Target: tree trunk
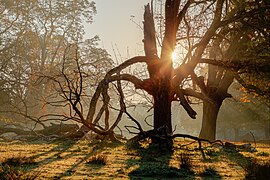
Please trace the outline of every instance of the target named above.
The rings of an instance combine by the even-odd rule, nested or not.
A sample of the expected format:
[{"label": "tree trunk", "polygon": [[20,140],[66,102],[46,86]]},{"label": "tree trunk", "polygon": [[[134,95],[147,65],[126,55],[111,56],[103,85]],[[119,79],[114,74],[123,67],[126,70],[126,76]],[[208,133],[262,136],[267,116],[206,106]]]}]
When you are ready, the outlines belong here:
[{"label": "tree trunk", "polygon": [[235,141],[239,141],[240,139],[239,135],[239,131],[238,127],[235,127],[234,129],[235,137]]},{"label": "tree trunk", "polygon": [[214,141],[216,138],[216,125],[218,113],[221,105],[221,103],[215,103],[207,101],[203,101],[203,112],[202,125],[201,130],[199,136],[201,138],[207,139],[211,141]]},{"label": "tree trunk", "polygon": [[270,122],[269,120],[268,125],[266,125],[264,129],[265,131],[265,139],[270,139]]},{"label": "tree trunk", "polygon": [[169,96],[170,96],[168,91],[165,90],[167,89],[163,89],[162,91],[155,96],[154,97],[154,130],[158,131],[157,130],[162,127],[166,128],[167,133],[172,133],[171,113],[171,101]]}]

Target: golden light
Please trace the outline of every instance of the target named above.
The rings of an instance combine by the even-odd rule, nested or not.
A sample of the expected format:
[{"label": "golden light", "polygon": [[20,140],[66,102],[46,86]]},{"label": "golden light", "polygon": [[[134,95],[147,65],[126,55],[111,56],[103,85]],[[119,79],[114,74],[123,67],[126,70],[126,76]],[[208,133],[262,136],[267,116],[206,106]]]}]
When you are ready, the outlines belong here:
[{"label": "golden light", "polygon": [[172,54],[172,60],[173,62],[177,61],[178,56],[176,52],[174,51]]}]

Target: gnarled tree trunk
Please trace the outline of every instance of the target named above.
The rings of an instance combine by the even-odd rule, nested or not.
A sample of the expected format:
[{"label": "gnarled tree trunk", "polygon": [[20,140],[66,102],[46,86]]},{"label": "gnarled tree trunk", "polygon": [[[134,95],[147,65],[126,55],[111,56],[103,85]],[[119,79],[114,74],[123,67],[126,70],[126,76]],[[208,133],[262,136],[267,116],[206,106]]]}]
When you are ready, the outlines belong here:
[{"label": "gnarled tree trunk", "polygon": [[221,103],[219,102],[215,102],[217,103],[207,101],[203,101],[203,112],[202,125],[199,137],[202,138],[207,139],[211,141],[215,140],[216,136],[216,125],[218,113],[221,106]]},{"label": "gnarled tree trunk", "polygon": [[154,130],[157,130],[162,127],[166,127],[168,133],[172,133],[171,113],[171,99],[170,94],[168,88],[167,89],[165,85],[164,89],[162,89],[155,95],[154,96]]},{"label": "gnarled tree trunk", "polygon": [[[190,106],[186,96],[202,97],[203,93],[192,91],[186,91],[182,85],[185,79],[189,78],[191,74],[195,74],[194,69],[200,61],[205,49],[219,27],[219,23],[221,18],[223,4],[224,0],[216,0],[216,8],[214,13],[215,17],[212,21],[208,29],[203,36],[195,49],[193,50],[188,61],[175,68],[172,65],[172,54],[175,49],[177,41],[177,34],[180,24],[184,18],[189,7],[195,1],[188,0],[180,7],[180,0],[166,0],[165,5],[165,27],[164,36],[161,43],[160,55],[158,55],[155,29],[153,13],[153,8],[149,4],[145,6],[144,21],[144,46],[145,56],[141,57],[137,56],[126,61],[109,71],[103,80],[99,84],[92,98],[88,114],[85,120],[85,126],[89,129],[99,132],[91,126],[95,126],[99,118],[95,122],[96,105],[103,88],[113,81],[118,81],[123,80],[128,81],[134,84],[135,88],[144,90],[153,97],[154,103],[154,118],[153,120],[154,128],[152,132],[167,136],[172,133],[171,104],[172,101],[179,101],[191,118],[196,118],[196,113]],[[125,74],[121,71],[132,64],[146,62],[149,79],[141,79],[129,74]],[[120,112],[124,112],[128,115],[127,111],[123,108],[121,108]],[[104,106],[109,105],[103,99]],[[133,121],[139,126],[137,120]],[[98,111],[102,114],[105,111]],[[137,129],[143,131],[141,127]],[[128,116],[132,119],[132,115]],[[88,124],[92,125],[87,127]],[[121,99],[124,99],[122,95]]]}]

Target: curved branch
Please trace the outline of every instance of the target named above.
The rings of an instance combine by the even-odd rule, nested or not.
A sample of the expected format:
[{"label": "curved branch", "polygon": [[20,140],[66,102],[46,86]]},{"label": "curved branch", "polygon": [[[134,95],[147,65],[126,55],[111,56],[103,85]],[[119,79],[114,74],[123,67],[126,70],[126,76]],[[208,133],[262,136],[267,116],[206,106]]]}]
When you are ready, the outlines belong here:
[{"label": "curved branch", "polygon": [[269,96],[269,91],[264,91],[257,87],[253,85],[249,84],[247,84],[238,74],[234,74],[236,75],[234,76],[237,81],[247,90],[250,92],[253,92],[258,94],[262,96],[266,96],[265,95]]},{"label": "curved branch", "polygon": [[207,96],[201,93],[195,91],[192,89],[188,88],[186,89],[181,89],[182,93],[186,96],[190,96],[203,100],[209,100],[211,99],[207,98]]},{"label": "curved branch", "polygon": [[186,13],[192,2],[190,1],[192,0],[188,0],[186,4],[184,6],[182,10],[178,13],[177,18],[177,24],[175,25],[179,26],[179,25],[183,19]]},{"label": "curved branch", "polygon": [[177,89],[174,89],[176,94],[180,100],[180,103],[184,108],[187,112],[188,114],[191,118],[195,119],[197,114],[192,108],[189,104],[184,96],[184,95],[183,91],[179,88],[175,88]]},{"label": "curved branch", "polygon": [[198,149],[200,150],[204,160],[206,159],[205,153],[204,152],[202,148],[202,142],[207,142],[212,145],[217,144],[219,143],[222,147],[224,146],[223,142],[220,140],[212,141],[208,141],[210,140],[200,138],[186,134],[175,134],[169,137],[172,139],[179,137],[182,138],[187,138],[197,141],[199,145],[199,148]]},{"label": "curved branch", "polygon": [[[124,80],[133,83],[136,89],[142,89],[146,91],[150,94],[153,92],[153,86],[151,86],[151,82],[148,81],[150,80],[145,80],[143,81],[136,77],[132,75],[128,74],[122,74],[118,75],[114,75],[103,79],[99,84],[91,100],[90,105],[89,111],[86,119],[87,119],[88,122],[92,122],[93,121],[94,113],[95,115],[96,106],[98,99],[103,89],[108,85],[106,84],[113,82],[113,81]],[[96,120],[95,121],[96,123]]]},{"label": "curved branch", "polygon": [[146,56],[137,56],[135,57],[134,57],[130,59],[127,60],[121,64],[107,72],[107,73],[104,79],[105,79],[114,74],[117,73],[121,72],[121,71],[129,66],[130,66],[137,63],[141,63],[145,62],[146,63],[148,59]]},{"label": "curved branch", "polygon": [[[123,69],[136,63],[146,62],[147,60],[148,59],[144,56],[137,56],[127,60],[118,66],[108,71],[103,80],[99,83],[91,100],[88,112],[86,119],[87,122],[92,123],[95,112],[98,99],[99,98],[103,88],[110,82],[111,82],[116,80],[120,78],[117,76],[111,77],[112,75],[116,73],[120,73]],[[127,80],[129,80],[135,84],[140,84],[140,82],[141,80],[135,78],[127,77]]]},{"label": "curved branch", "polygon": [[198,77],[194,72],[194,70],[191,74],[191,77],[201,90],[203,94],[206,94],[206,86],[204,82],[204,77],[202,76]]},{"label": "curved branch", "polygon": [[124,111],[125,111],[124,95],[122,88],[121,82],[118,78],[117,83],[117,84],[116,88],[119,93],[119,98],[120,110],[116,120],[112,126],[110,127],[110,131],[114,131],[112,130],[117,126],[121,119]]},{"label": "curved branch", "polygon": [[218,28],[220,27],[219,24],[221,20],[222,9],[224,0],[217,0],[216,5],[216,9],[214,13],[214,18],[210,26],[206,32],[201,39],[201,41],[195,46],[197,47],[193,55],[189,61],[185,64],[180,65],[179,67],[175,69],[175,78],[174,83],[175,83],[177,87],[183,80],[185,78],[192,73],[192,72],[200,61],[201,58],[208,44],[211,39],[215,34]]},{"label": "curved branch", "polygon": [[259,63],[252,61],[252,59],[239,60],[225,61],[214,59],[202,58],[200,61],[200,63],[205,63],[221,67],[225,69],[229,69],[233,71],[237,71],[239,70],[249,72],[257,72],[270,73],[270,65],[268,60],[266,56],[265,58],[265,63],[259,62],[261,63]]},{"label": "curved branch", "polygon": [[105,123],[106,125],[106,120],[108,120],[108,106],[110,99],[110,98],[107,92],[108,90],[108,85],[107,85],[102,89],[103,103],[103,104],[98,113],[94,121],[93,120],[93,124],[96,124],[99,120],[103,114],[105,110]]}]

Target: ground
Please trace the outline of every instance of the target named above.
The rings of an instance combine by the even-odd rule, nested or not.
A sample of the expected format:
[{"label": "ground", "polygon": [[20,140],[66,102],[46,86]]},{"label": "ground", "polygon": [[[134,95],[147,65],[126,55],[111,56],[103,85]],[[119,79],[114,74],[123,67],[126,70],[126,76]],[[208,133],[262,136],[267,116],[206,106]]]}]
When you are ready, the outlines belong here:
[{"label": "ground", "polygon": [[67,140],[45,141],[37,140],[29,142],[17,141],[0,141],[0,179],[9,179],[11,173],[17,179],[112,179],[244,179],[248,177],[252,177],[252,173],[248,171],[254,171],[253,161],[257,164],[264,164],[270,162],[270,144],[256,143],[256,152],[235,151],[225,150],[218,146],[210,148],[209,144],[204,144],[204,151],[207,159],[203,159],[200,151],[198,151],[196,142],[193,143],[189,141],[180,140],[174,143],[175,152],[170,152],[163,148],[158,146],[149,146],[148,142],[143,142],[134,148],[132,145],[127,146],[125,143],[118,143],[95,141],[90,142],[86,140],[75,141]]}]

